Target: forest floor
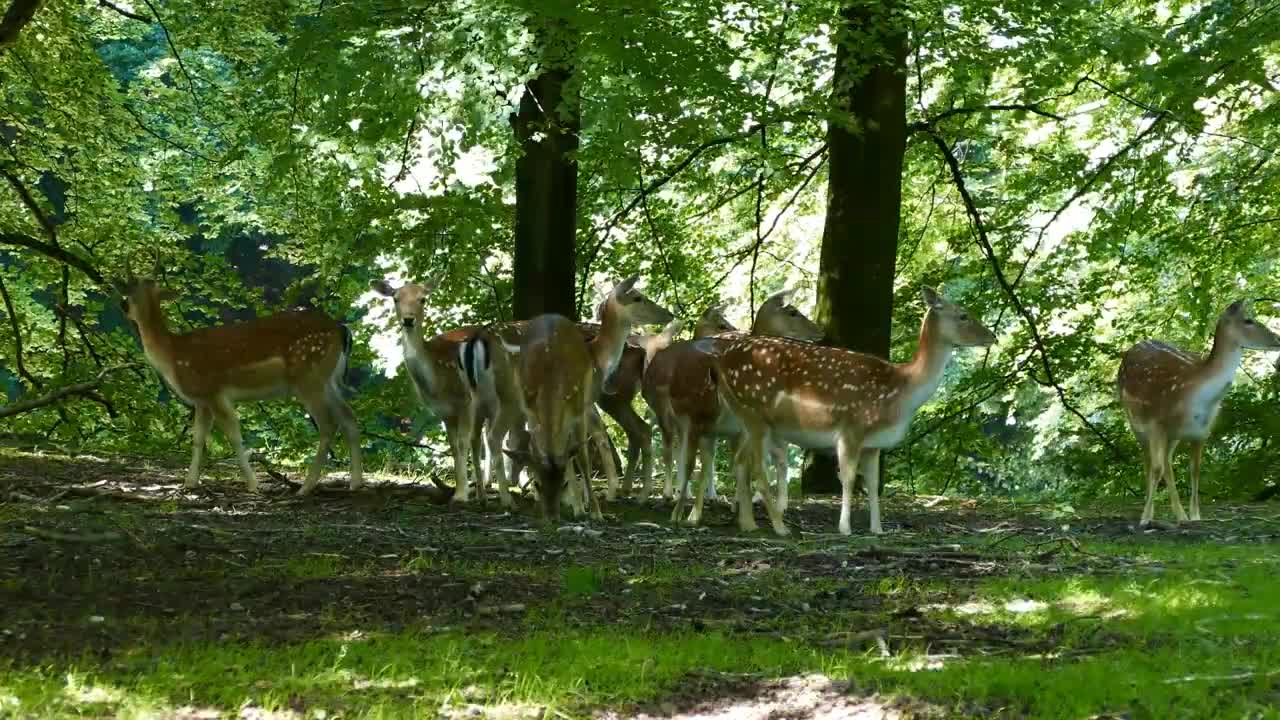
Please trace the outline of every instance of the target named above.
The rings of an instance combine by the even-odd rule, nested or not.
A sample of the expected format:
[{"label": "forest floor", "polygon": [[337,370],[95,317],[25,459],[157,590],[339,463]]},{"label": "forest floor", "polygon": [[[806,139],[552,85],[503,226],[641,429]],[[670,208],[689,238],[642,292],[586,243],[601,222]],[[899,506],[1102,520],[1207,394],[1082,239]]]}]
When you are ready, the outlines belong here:
[{"label": "forest floor", "polygon": [[248,496],[225,466],[207,474],[200,491],[181,491],[184,470],[128,459],[42,457],[0,453],[0,717],[349,718],[402,717],[579,718],[796,718],[1002,717],[1073,718],[1277,717],[1280,704],[1280,508],[1209,504],[1204,522],[1139,532],[1137,504],[1090,508],[891,496],[885,506],[886,537],[836,535],[837,504],[813,498],[786,513],[795,536],[739,535],[725,506],[711,507],[704,530],[670,526],[670,503],[617,502],[606,507],[607,521],[543,530],[535,514],[433,504],[428,487],[378,482],[354,495],[338,487],[301,500],[264,476],[264,495]]}]

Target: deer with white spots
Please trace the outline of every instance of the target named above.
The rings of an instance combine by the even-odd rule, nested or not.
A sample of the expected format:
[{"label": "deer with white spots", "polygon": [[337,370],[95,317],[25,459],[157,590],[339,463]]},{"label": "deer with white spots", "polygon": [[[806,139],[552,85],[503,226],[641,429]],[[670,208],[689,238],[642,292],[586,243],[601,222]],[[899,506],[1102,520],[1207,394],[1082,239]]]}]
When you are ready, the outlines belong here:
[{"label": "deer with white spots", "polygon": [[1161,476],[1165,481],[1173,514],[1178,521],[1189,520],[1179,498],[1172,470],[1172,455],[1177,444],[1184,440],[1188,442],[1190,454],[1190,520],[1200,521],[1199,480],[1203,449],[1225,396],[1247,349],[1280,350],[1280,337],[1247,313],[1242,300],[1229,305],[1218,319],[1211,351],[1206,357],[1154,340],[1145,340],[1135,345],[1123,355],[1117,375],[1117,391],[1128,420],[1143,450],[1147,484],[1146,499],[1140,522],[1144,526],[1150,523],[1154,514],[1154,495]]},{"label": "deer with white spots", "polygon": [[845,535],[851,534],[851,503],[855,478],[861,468],[868,500],[871,533],[882,534],[877,481],[881,451],[895,447],[905,436],[914,412],[935,393],[955,348],[991,345],[997,338],[966,310],[949,302],[928,288],[923,291],[926,309],[915,357],[902,365],[863,353],[778,338],[748,337],[733,342],[718,358],[714,376],[724,403],[743,425],[744,436],[735,458],[740,530],[750,531],[757,529],[748,497],[750,481],[755,476],[775,533],[788,535],[780,510],[769,496],[762,465],[763,448],[768,444],[786,442],[810,449],[836,449],[843,496],[838,530]]},{"label": "deer with white spots", "polygon": [[[677,522],[687,496],[695,458],[701,457],[701,469],[696,501],[687,522],[697,525],[700,521],[704,500],[707,495],[714,497],[716,440],[722,436],[739,440],[743,426],[723,405],[713,381],[715,357],[737,340],[748,336],[741,332],[731,331],[718,333],[699,340],[678,343],[658,354],[646,377],[646,398],[669,425],[677,448],[675,462],[678,475],[676,501],[671,520]],[[776,336],[811,342],[819,340],[823,333],[817,325],[786,300],[792,291],[785,290],[768,297],[758,310],[751,332],[752,336]],[[768,447],[776,472],[779,502],[784,508],[787,496],[786,445],[772,442]]]},{"label": "deer with white spots", "polygon": [[350,452],[350,489],[362,487],[362,463],[358,424],[342,393],[342,379],[346,370],[351,338],[348,328],[319,311],[291,311],[239,323],[198,329],[182,335],[171,331],[161,304],[176,294],[148,278],[136,278],[129,269],[125,280],[118,284],[126,317],[136,326],[148,362],[157,370],[172,391],[195,408],[192,460],[185,486],[191,489],[198,484],[208,435],[215,422],[232,446],[246,487],[251,492],[257,491],[257,481],[242,439],[236,403],[296,396],[306,408],[320,433],[320,443],[299,494],[306,495],[316,487],[328,456],[335,430],[343,433]]},{"label": "deer with white spots", "polygon": [[[426,301],[440,281],[432,279],[421,283],[410,283],[397,287],[387,280],[377,279],[370,283],[372,290],[392,299],[400,332],[405,368],[419,399],[443,420],[452,452],[456,479],[453,500],[466,503],[471,497],[471,472],[468,468],[468,459],[475,459],[479,473],[477,435],[481,422],[479,396],[468,381],[463,367],[465,342],[475,331],[470,328],[460,328],[429,338],[424,338],[424,313]],[[499,494],[505,504],[510,501],[501,484]],[[479,495],[484,500],[485,485],[481,479]]]},{"label": "deer with white spots", "polygon": [[[607,379],[616,369],[634,325],[667,323],[674,315],[645,297],[635,286],[638,279],[635,275],[617,284],[607,297],[598,333],[589,342],[579,325],[560,315],[542,315],[529,321],[519,348],[503,348],[516,356],[511,359],[520,390],[521,407],[530,434],[530,449],[507,449],[508,456],[532,469],[547,521],[558,520],[561,491],[567,482],[576,515],[584,514],[587,496],[591,502],[593,519],[601,518],[599,504],[589,485],[589,464],[585,449],[592,424],[593,406]],[[576,480],[569,460],[576,455],[585,471],[581,484]]]}]

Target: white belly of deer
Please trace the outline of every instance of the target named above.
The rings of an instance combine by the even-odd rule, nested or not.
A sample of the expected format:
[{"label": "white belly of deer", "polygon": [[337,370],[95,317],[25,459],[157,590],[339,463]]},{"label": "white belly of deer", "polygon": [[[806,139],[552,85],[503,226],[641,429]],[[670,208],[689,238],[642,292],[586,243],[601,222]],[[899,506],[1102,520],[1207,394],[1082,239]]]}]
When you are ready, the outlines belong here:
[{"label": "white belly of deer", "polygon": [[773,433],[776,439],[807,449],[830,449],[836,446],[838,434],[830,430],[823,430],[819,431],[798,429],[786,429],[774,428]]}]

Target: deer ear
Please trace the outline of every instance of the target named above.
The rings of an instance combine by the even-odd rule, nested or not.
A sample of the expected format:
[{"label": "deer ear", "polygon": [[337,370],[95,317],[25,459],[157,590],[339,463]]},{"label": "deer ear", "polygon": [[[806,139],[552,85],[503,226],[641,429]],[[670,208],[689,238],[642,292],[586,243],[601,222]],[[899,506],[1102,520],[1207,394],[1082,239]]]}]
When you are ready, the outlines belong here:
[{"label": "deer ear", "polygon": [[614,290],[615,294],[623,294],[631,291],[639,279],[639,275],[635,274],[625,279],[618,283]]},{"label": "deer ear", "polygon": [[765,304],[775,303],[781,306],[786,304],[790,296],[795,292],[795,288],[785,288],[771,295],[765,300]]},{"label": "deer ear", "polygon": [[1237,300],[1230,305],[1227,309],[1228,314],[1243,316],[1245,313],[1245,300]]},{"label": "deer ear", "polygon": [[443,277],[434,277],[425,279],[420,283],[425,291],[425,292],[430,293],[437,289],[443,282]]},{"label": "deer ear", "polygon": [[385,279],[375,279],[370,282],[371,289],[380,294],[389,297],[395,296],[396,289]]},{"label": "deer ear", "polygon": [[929,287],[922,287],[922,296],[927,306],[931,308],[937,308],[941,306],[943,301],[937,291]]}]

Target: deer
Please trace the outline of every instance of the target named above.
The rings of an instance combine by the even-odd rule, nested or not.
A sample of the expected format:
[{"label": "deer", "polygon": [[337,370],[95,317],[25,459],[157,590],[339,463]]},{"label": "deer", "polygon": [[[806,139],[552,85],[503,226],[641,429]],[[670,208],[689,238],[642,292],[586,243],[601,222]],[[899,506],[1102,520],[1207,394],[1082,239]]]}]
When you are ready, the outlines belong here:
[{"label": "deer", "polygon": [[[649,299],[635,287],[639,276],[632,276],[616,284],[606,299],[598,334],[588,341],[580,326],[567,318],[550,313],[530,319],[519,347],[513,348],[503,343],[503,350],[511,356],[521,394],[519,398],[530,436],[530,449],[504,449],[511,459],[532,469],[546,521],[558,521],[561,491],[567,482],[577,515],[585,513],[585,498],[590,498],[592,518],[598,521],[602,516],[597,498],[590,490],[586,446],[592,423],[592,409],[608,377],[616,370],[633,326],[666,323],[674,319],[672,314]],[[580,491],[569,460],[576,454],[585,470]]]},{"label": "deer", "polygon": [[942,298],[936,291],[925,287],[922,292],[926,308],[914,357],[906,363],[894,363],[872,355],[781,338],[752,336],[737,339],[717,357],[712,374],[721,399],[744,427],[744,439],[738,446],[735,461],[739,529],[747,533],[757,529],[748,496],[751,477],[756,477],[775,534],[788,535],[780,510],[768,495],[761,459],[766,443],[786,442],[810,449],[836,449],[842,492],[839,533],[851,535],[851,501],[856,477],[860,470],[868,500],[870,533],[882,535],[877,482],[881,452],[897,446],[905,436],[915,412],[936,392],[956,348],[991,346],[997,337],[968,311]]},{"label": "deer", "polygon": [[127,265],[125,279],[117,283],[124,314],[137,330],[145,356],[174,394],[194,408],[192,460],[184,487],[190,490],[198,486],[211,424],[215,423],[232,446],[247,492],[258,492],[258,483],[242,439],[237,403],[296,397],[306,409],[320,434],[319,446],[298,494],[307,496],[316,488],[329,454],[335,432],[341,430],[350,451],[350,490],[355,491],[363,485],[362,459],[358,424],[341,390],[351,348],[350,328],[316,310],[289,311],[237,323],[197,329],[182,335],[171,331],[162,306],[178,294],[147,277],[136,277]]},{"label": "deer", "polygon": [[[1247,313],[1244,300],[1229,305],[1217,321],[1211,350],[1206,357],[1156,340],[1142,340],[1123,353],[1116,377],[1117,393],[1129,424],[1142,449],[1146,475],[1146,498],[1139,525],[1146,526],[1152,522],[1154,514],[1154,493],[1162,476],[1165,481],[1173,515],[1178,522],[1201,520],[1199,484],[1203,450],[1219,412],[1222,401],[1232,382],[1246,350],[1280,350],[1280,337]],[[1182,441],[1188,442],[1190,459],[1190,518],[1180,503],[1172,468],[1172,457],[1177,444]]]},{"label": "deer", "polygon": [[[663,450],[664,499],[672,499],[675,473],[676,422],[665,399],[674,373],[678,369],[677,355],[687,343],[677,343],[673,347],[659,351],[646,364],[641,379],[641,390],[646,403],[655,415]],[[724,333],[736,332],[738,328],[725,318],[725,305],[712,305],[704,311],[695,325],[693,337],[694,341]],[[641,491],[641,498],[649,498],[653,491],[653,476],[651,471],[646,475]]]},{"label": "deer", "polygon": [[[728,332],[687,343],[678,343],[660,354],[652,367],[654,378],[649,384],[647,394],[672,426],[676,437],[678,486],[671,522],[676,522],[683,510],[695,459],[701,457],[701,470],[697,498],[687,522],[695,525],[700,522],[704,499],[709,494],[714,497],[715,469],[715,445],[718,437],[739,438],[742,426],[721,402],[715,385],[710,379],[714,368],[715,356],[745,334],[738,332]],[[787,300],[794,290],[783,290],[768,297],[759,308],[751,330],[751,336],[775,336],[791,338],[803,342],[816,342],[822,338],[824,332]],[[779,504],[784,508],[787,501],[787,449],[783,443],[771,443],[768,448],[775,467]]]},{"label": "deer", "polygon": [[[369,286],[376,292],[392,300],[399,327],[405,368],[419,400],[443,420],[454,461],[455,489],[452,500],[458,502],[469,502],[471,494],[471,473],[468,469],[468,459],[478,460],[476,437],[481,409],[477,389],[469,382],[464,365],[469,359],[464,355],[467,340],[474,334],[474,328],[459,328],[428,338],[424,337],[424,312],[427,299],[439,284],[439,279],[429,279],[397,286],[387,279],[373,279]],[[500,483],[499,494],[505,505],[512,502]],[[471,355],[470,363],[486,364],[487,360]],[[485,494],[485,484],[481,480],[479,496],[483,502]]]}]

